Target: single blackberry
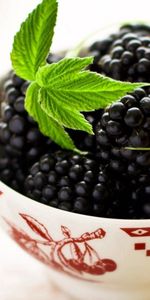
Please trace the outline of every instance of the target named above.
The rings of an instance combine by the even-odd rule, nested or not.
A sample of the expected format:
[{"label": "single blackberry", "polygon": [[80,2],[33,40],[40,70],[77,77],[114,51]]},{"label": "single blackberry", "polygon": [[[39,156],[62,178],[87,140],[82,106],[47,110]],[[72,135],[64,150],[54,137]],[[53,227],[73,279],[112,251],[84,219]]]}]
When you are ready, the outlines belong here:
[{"label": "single blackberry", "polygon": [[[136,213],[136,218],[142,217],[142,208],[145,203],[144,199],[148,199],[144,191],[144,186],[148,184],[147,180],[150,169],[150,151],[134,150],[129,148],[150,148],[150,99],[149,88],[144,89],[140,88],[133,93],[124,96],[120,101],[116,102],[106,109],[99,122],[96,130],[97,146],[97,154],[102,164],[108,168],[112,173],[114,177],[116,176],[120,178],[120,182],[125,182],[128,188],[131,184],[131,188],[127,198],[129,201],[126,212],[126,217],[129,213],[129,219],[133,215],[134,219]],[[135,208],[133,209],[129,209],[130,206]],[[142,199],[142,203],[140,199]]]},{"label": "single blackberry", "polygon": [[43,152],[42,147],[45,143],[45,147],[51,142],[42,135],[38,129],[38,125],[30,118],[25,110],[24,106],[24,102],[25,96],[22,94],[21,89],[24,84],[19,88],[18,87],[8,88],[5,92],[6,100],[3,104],[2,113],[2,118],[0,124],[0,140],[9,156],[19,158],[23,158],[29,164],[33,162]]},{"label": "single blackberry", "polygon": [[120,172],[120,171],[128,175],[134,176],[134,172],[140,173],[142,169],[147,169],[150,165],[150,151],[137,151],[126,149],[127,148],[142,148],[150,147],[150,98],[149,89],[145,90],[139,87],[134,93],[126,95],[119,101],[112,104],[102,115],[98,124],[96,131],[98,151],[99,158],[106,164],[107,162],[112,169]]},{"label": "single blackberry", "polygon": [[[61,151],[51,154],[53,155],[46,154],[36,163],[32,167],[25,181],[25,195],[41,203],[60,209],[82,214],[112,218],[125,217],[126,200],[127,192],[124,186],[120,183],[119,178],[115,177],[115,181],[110,171],[100,165],[98,159],[97,161],[90,156],[86,157],[75,155],[71,153],[63,151]],[[118,202],[121,197],[122,202]]]},{"label": "single blackberry", "polygon": [[91,196],[93,184],[93,178],[97,172],[96,167],[95,161],[91,158],[84,157],[67,152],[60,151],[52,154],[51,155],[47,154],[41,157],[40,161],[33,165],[27,178],[25,182],[25,192],[27,196],[42,203],[65,210],[76,212],[80,213],[89,214],[91,209]]},{"label": "single blackberry", "polygon": [[100,41],[95,42],[89,49],[90,54],[94,55],[94,63],[90,69],[111,77],[118,80],[127,81],[142,81],[149,82],[150,80],[149,74],[150,68],[150,26],[146,25],[139,24],[131,25],[130,24],[121,27],[118,32],[109,36],[107,39]]},{"label": "single blackberry", "polygon": [[10,72],[9,76],[3,85],[3,89],[2,93],[3,97],[3,101],[1,105],[0,137],[0,141],[5,149],[5,151],[10,157],[20,159],[25,161],[25,165],[27,166],[33,163],[37,158],[44,153],[46,149],[50,151],[58,148],[50,139],[46,137],[41,134],[38,128],[38,124],[29,116],[25,109],[24,105],[26,90],[30,83],[21,79],[12,72]]},{"label": "single blackberry", "polygon": [[2,151],[2,147],[1,149],[0,164],[0,180],[15,190],[22,193],[24,184],[25,176],[23,164],[23,162],[22,162],[16,158],[10,158]]}]

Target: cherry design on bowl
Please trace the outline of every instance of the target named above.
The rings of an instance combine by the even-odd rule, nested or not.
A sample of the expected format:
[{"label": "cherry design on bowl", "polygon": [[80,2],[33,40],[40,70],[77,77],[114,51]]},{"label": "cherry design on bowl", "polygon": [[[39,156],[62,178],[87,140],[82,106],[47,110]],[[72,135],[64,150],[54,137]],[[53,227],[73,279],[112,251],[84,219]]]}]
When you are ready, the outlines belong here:
[{"label": "cherry design on bowl", "polygon": [[[20,217],[27,223],[25,224],[31,228],[32,235],[40,237],[40,239],[31,236],[24,231],[5,219],[10,228],[10,234],[13,239],[25,250],[39,260],[51,267],[59,271],[62,271],[70,275],[87,280],[94,281],[83,276],[86,274],[97,275],[102,275],[108,272],[112,272],[116,270],[117,266],[116,262],[111,259],[107,258],[101,259],[99,255],[95,249],[88,243],[91,241],[97,239],[101,239],[105,237],[106,233],[102,228],[90,233],[87,232],[78,237],[72,237],[71,231],[66,226],[61,226],[61,230],[63,237],[63,239],[57,241],[52,238],[45,226],[36,219],[26,214],[20,213]],[[49,252],[45,251],[47,246]]]}]

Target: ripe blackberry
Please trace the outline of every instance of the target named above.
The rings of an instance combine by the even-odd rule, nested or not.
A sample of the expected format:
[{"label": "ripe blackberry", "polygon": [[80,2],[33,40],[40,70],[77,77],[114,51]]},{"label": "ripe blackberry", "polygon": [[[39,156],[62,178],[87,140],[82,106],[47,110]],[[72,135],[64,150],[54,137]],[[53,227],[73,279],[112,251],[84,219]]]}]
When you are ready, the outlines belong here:
[{"label": "ripe blackberry", "polygon": [[40,132],[38,128],[38,124],[30,117],[26,111],[24,106],[25,96],[26,90],[29,84],[29,82],[23,80],[17,76],[11,71],[9,77],[4,83],[3,88],[3,101],[1,105],[2,107],[0,127],[0,141],[5,149],[5,151],[10,157],[23,159],[26,163],[25,164],[29,165],[35,161],[45,150],[53,147],[57,147],[48,138],[43,136]]},{"label": "ripe blackberry", "polygon": [[[148,87],[146,90],[139,88],[133,93],[123,97],[120,101],[116,102],[106,109],[99,122],[96,130],[97,148],[98,156],[104,166],[107,165],[108,169],[115,175],[112,176],[119,176],[120,182],[125,180],[128,187],[131,185],[132,187],[127,199],[129,199],[128,211],[125,212],[127,216],[129,212],[129,205],[135,209],[131,209],[135,219],[135,212],[136,210],[136,216],[141,216],[143,204],[145,206],[145,194],[138,191],[143,191],[144,181],[147,178],[150,171],[150,151],[146,150],[145,151],[128,149],[126,148],[150,148],[150,96]],[[139,194],[142,200],[142,205],[139,199]],[[136,200],[136,199],[138,199],[138,204]]]},{"label": "ripe blackberry", "polygon": [[[24,104],[26,91],[28,86],[29,86],[30,82],[24,80],[17,76],[11,71],[8,75],[6,80],[3,84],[2,89],[2,95],[3,101],[1,105],[1,111],[0,134],[0,141],[4,148],[6,153],[11,157],[19,159],[23,159],[25,162],[25,167],[31,164],[39,158],[46,150],[52,151],[59,148],[48,138],[42,135],[38,128],[38,124],[29,116],[25,109]],[[58,61],[63,57],[55,54],[49,54],[47,61],[49,64]]]},{"label": "ripe blackberry", "polygon": [[21,161],[16,158],[10,158],[2,151],[2,147],[1,149],[0,164],[0,180],[15,190],[22,193],[23,191],[23,187],[25,178],[23,163],[24,162],[19,162]]},{"label": "ripe blackberry", "polygon": [[95,42],[89,49],[90,54],[94,54],[94,63],[91,67],[91,70],[93,70],[118,80],[127,81],[145,81],[150,81],[149,73],[150,69],[150,26],[146,25],[134,24],[136,25],[126,25],[121,27],[118,32],[109,36],[107,39],[100,41]]},{"label": "ripe blackberry", "polygon": [[92,158],[88,158],[81,156],[72,154],[68,152],[62,151],[49,155],[47,154],[41,157],[40,161],[33,165],[27,178],[25,182],[25,187],[26,195],[31,198],[45,204],[65,210],[71,211],[75,212],[88,214],[90,210],[91,206],[91,198],[90,196],[92,191],[93,181],[93,176],[95,176],[96,170],[96,164]]},{"label": "ripe blackberry", "polygon": [[139,87],[134,93],[126,95],[121,100],[114,103],[108,108],[106,110],[102,115],[96,131],[99,156],[103,162],[108,163],[111,167],[111,169],[117,170],[117,163],[118,165],[118,170],[120,173],[120,168],[128,175],[132,175],[133,169],[133,163],[137,172],[146,168],[150,166],[150,161],[149,157],[150,153],[149,151],[142,151],[126,150],[127,147],[137,148],[146,147],[150,147],[150,98],[149,89],[145,90]]},{"label": "ripe blackberry", "polygon": [[[1,88],[1,97],[3,101],[1,105],[1,111],[0,134],[0,141],[3,145],[5,147],[5,151],[12,157],[23,158],[29,165],[35,161],[46,149],[54,150],[52,149],[57,149],[57,146],[49,139],[41,134],[38,128],[38,124],[31,118],[25,110],[24,103],[26,91],[28,86],[29,86],[30,82],[24,80],[17,76],[11,71],[8,75]],[[49,54],[47,61],[50,64],[59,60],[64,57],[54,54]]]},{"label": "ripe blackberry", "polygon": [[[25,194],[29,197],[41,203],[61,209],[77,213],[89,215],[113,218],[121,217],[125,217],[124,213],[125,209],[127,193],[123,185],[122,186],[118,178],[113,179],[112,175],[107,168],[103,167],[91,156],[87,157],[72,154],[72,153],[60,151],[52,154],[53,155],[46,154],[36,163],[32,167],[25,181]],[[122,201],[120,204],[119,200],[121,196]]]}]

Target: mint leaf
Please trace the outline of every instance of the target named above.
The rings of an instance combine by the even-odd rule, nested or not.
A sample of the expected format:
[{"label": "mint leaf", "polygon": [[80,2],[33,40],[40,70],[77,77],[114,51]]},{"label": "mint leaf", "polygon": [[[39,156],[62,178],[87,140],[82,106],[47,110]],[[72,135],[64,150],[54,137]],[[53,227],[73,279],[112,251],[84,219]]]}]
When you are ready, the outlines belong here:
[{"label": "mint leaf", "polygon": [[39,93],[39,87],[36,83],[32,83],[29,87],[27,91],[25,105],[25,107],[30,116],[38,123],[40,131],[46,136],[50,137],[50,138],[63,148],[73,150],[79,153],[81,153],[75,146],[72,140],[68,134],[61,125],[58,124],[54,119],[47,116],[41,108],[38,102],[37,101]]},{"label": "mint leaf", "polygon": [[[82,70],[91,63],[93,59],[88,57],[86,58],[65,58],[57,63],[39,68],[36,77],[37,83],[48,90],[49,97],[54,100],[55,98],[60,103],[61,107],[65,106],[74,110],[83,111],[89,111],[105,107],[128,93],[133,91],[137,88],[146,85],[150,85],[143,83],[133,83],[117,81],[112,79],[93,72],[87,70]],[[42,107],[46,110],[47,103],[44,104],[45,99],[43,98],[41,102]]]},{"label": "mint leaf", "polygon": [[54,32],[54,27],[56,22],[57,12],[57,0],[43,0],[43,2],[37,6],[37,8],[30,14],[26,20],[21,26],[20,31],[16,35],[14,39],[13,49],[11,55],[12,64],[16,74],[24,79],[32,81],[35,80],[35,76],[39,66],[46,64],[46,58],[49,51],[51,45]]},{"label": "mint leaf", "polygon": [[57,84],[56,80],[60,81],[61,77],[64,76],[67,80],[66,76],[68,77],[72,75],[73,74],[77,74],[88,66],[93,62],[93,57],[89,57],[81,58],[77,57],[75,58],[65,58],[56,63],[50,64],[52,65],[47,65],[44,67],[39,69],[36,78],[37,81],[41,87],[48,87],[51,85]]},{"label": "mint leaf", "polygon": [[41,88],[39,94],[39,102],[42,108],[46,114],[53,118],[60,124],[68,128],[73,129],[82,130],[88,132],[89,134],[93,134],[92,126],[90,124],[80,112],[67,105],[62,105],[60,101],[55,97],[53,95],[48,89]]}]

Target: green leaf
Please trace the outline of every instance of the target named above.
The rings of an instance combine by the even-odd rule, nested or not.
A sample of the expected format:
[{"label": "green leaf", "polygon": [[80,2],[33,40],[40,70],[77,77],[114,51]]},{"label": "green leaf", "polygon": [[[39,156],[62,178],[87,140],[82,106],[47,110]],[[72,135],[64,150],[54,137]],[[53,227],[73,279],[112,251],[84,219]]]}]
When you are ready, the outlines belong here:
[{"label": "green leaf", "polygon": [[50,93],[49,95],[49,90],[47,90],[43,88],[40,89],[39,98],[39,102],[42,108],[46,114],[53,118],[60,124],[68,128],[73,129],[82,130],[88,132],[89,134],[93,134],[92,126],[90,124],[85,118],[79,111],[75,110],[70,107],[66,105],[61,105],[61,102],[55,97]]},{"label": "green leaf", "polygon": [[[56,99],[60,103],[61,107],[65,106],[74,110],[83,111],[91,111],[96,109],[103,108],[130,92],[134,91],[137,88],[142,86],[149,85],[149,83],[138,83],[120,82],[93,72],[82,70],[92,62],[92,58],[86,57],[88,58],[65,58],[59,62],[51,65],[47,65],[38,69],[36,80],[40,86],[48,89],[48,92],[51,99]],[[44,105],[42,102],[43,107],[44,109]]]},{"label": "green leaf", "polygon": [[50,137],[50,138],[63,148],[73,150],[79,153],[81,153],[75,146],[72,140],[68,134],[61,125],[52,118],[51,118],[45,114],[45,113],[41,108],[37,100],[39,96],[39,92],[40,88],[39,87],[36,83],[32,83],[29,87],[27,91],[25,103],[25,107],[30,116],[38,123],[40,131],[46,136]]},{"label": "green leaf", "polygon": [[88,66],[93,62],[93,57],[89,57],[81,58],[77,57],[75,58],[65,58],[56,63],[50,64],[52,65],[47,65],[44,67],[39,69],[36,78],[37,81],[41,87],[47,87],[51,86],[55,84],[57,80],[60,81],[62,76],[66,76],[66,74],[68,78],[70,76],[73,74],[77,74],[81,71]]},{"label": "green leaf", "polygon": [[16,35],[14,39],[13,49],[11,55],[12,64],[16,74],[24,79],[33,81],[35,80],[35,76],[39,66],[46,64],[46,58],[50,48],[52,41],[57,14],[57,0],[43,0],[41,4],[40,3],[34,11],[30,14],[26,20],[21,26],[20,31]]}]

